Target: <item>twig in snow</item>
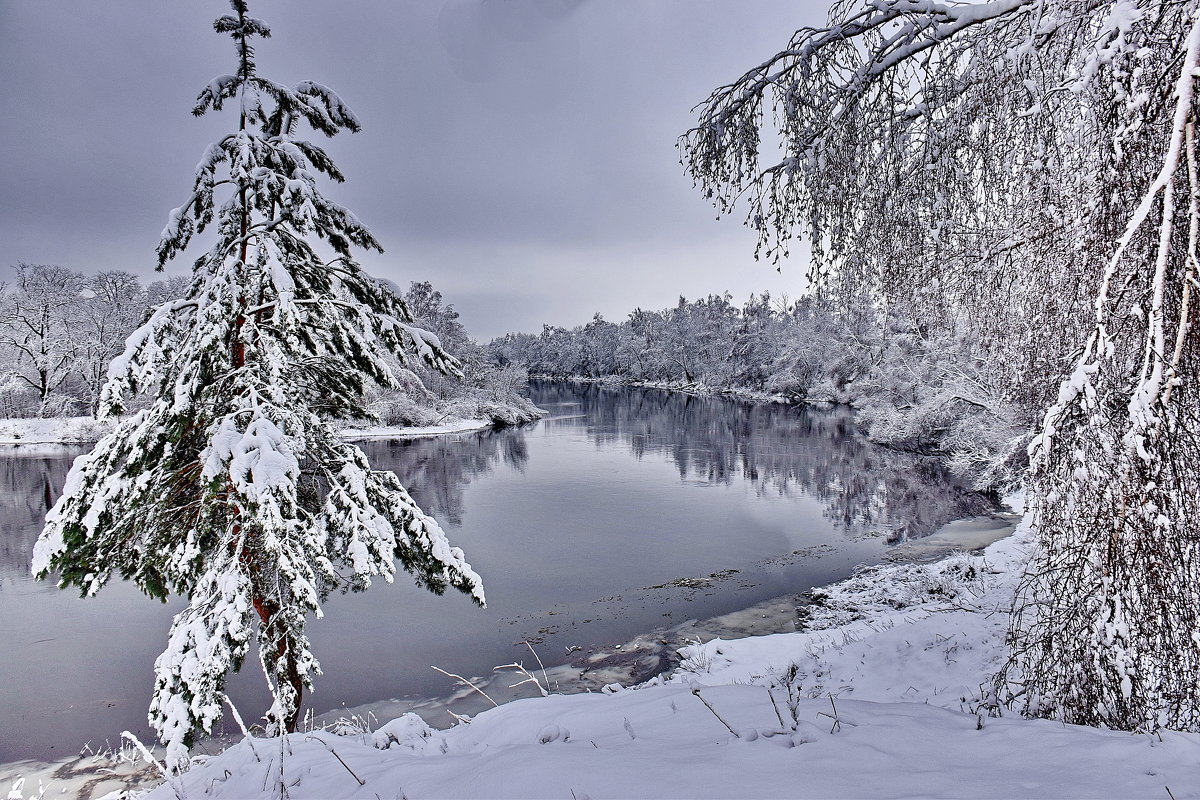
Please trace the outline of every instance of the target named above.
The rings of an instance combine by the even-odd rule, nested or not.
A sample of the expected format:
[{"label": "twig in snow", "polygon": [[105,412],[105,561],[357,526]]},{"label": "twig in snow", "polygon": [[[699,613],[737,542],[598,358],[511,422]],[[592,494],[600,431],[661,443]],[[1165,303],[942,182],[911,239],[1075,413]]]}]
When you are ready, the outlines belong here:
[{"label": "twig in snow", "polygon": [[705,706],[730,732],[736,738],[741,738],[737,731],[732,728],[700,694],[699,689],[692,689],[691,693],[699,699]]},{"label": "twig in snow", "polygon": [[182,786],[175,777],[171,775],[165,766],[159,763],[146,746],[132,733],[128,731],[122,731],[121,737],[131,742],[140,752],[147,763],[154,765],[162,775],[164,779],[171,787],[178,800],[186,800]]},{"label": "twig in snow", "polygon": [[545,687],[548,691],[549,685],[549,680],[543,663],[531,644],[527,640],[524,642],[537,661],[540,669],[541,669],[543,676]]},{"label": "twig in snow", "polygon": [[234,718],[242,732],[257,762],[261,763],[262,760],[254,746],[253,739],[240,714],[227,694],[224,697],[226,703],[229,707]]},{"label": "twig in snow", "polygon": [[780,723],[781,730],[786,727],[782,719],[782,716],[771,691],[770,687],[767,687],[767,691],[778,720]]},{"label": "twig in snow", "polygon": [[281,730],[280,737],[278,783],[279,793],[279,800],[288,800],[289,796],[287,790],[284,771],[285,757],[285,752],[290,755],[290,747],[288,743],[286,730]]},{"label": "twig in snow", "polygon": [[314,740],[319,742],[339,761],[349,774],[357,781],[360,786],[365,786],[366,782],[357,775],[336,752],[330,744],[319,737],[314,735],[309,735],[305,737],[305,741]]},{"label": "twig in snow", "polygon": [[493,668],[494,671],[504,669],[513,669],[525,676],[525,679],[509,686],[509,688],[515,688],[528,683],[532,683],[536,686],[543,697],[548,696],[549,692],[536,677],[527,671],[521,664],[515,662],[510,664],[502,665]]},{"label": "twig in snow", "polygon": [[830,732],[831,734],[840,732],[841,724],[832,693],[829,697],[833,711],[833,715],[822,712],[818,712],[818,716],[825,716],[833,720],[834,722]]},{"label": "twig in snow", "polygon": [[499,704],[470,681],[463,677],[454,673],[450,673],[436,666],[431,666],[431,668],[440,673],[459,681],[481,695],[490,702],[497,708]]}]

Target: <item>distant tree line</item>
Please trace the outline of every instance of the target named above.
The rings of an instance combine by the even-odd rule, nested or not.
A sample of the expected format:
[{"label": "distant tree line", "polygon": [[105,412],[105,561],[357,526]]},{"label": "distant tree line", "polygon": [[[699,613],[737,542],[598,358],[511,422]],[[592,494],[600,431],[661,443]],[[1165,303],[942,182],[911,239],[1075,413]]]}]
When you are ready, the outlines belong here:
[{"label": "distant tree line", "polygon": [[[143,284],[137,275],[116,269],[89,275],[54,264],[19,263],[12,268],[12,279],[0,285],[0,417],[9,418],[85,415],[95,413],[111,360],[124,351],[126,340],[156,306],[187,294],[189,278],[173,276]],[[429,282],[414,282],[404,296],[420,326],[438,335],[444,346],[463,363],[463,380],[444,377],[422,363],[404,367],[393,365],[405,380],[403,390],[369,388],[368,407],[386,425],[431,425],[448,419],[481,417],[511,424],[536,417],[531,405],[518,394],[526,379],[520,368],[494,366],[483,347],[471,340],[452,305],[447,304]]]},{"label": "distant tree line", "polygon": [[610,379],[691,388],[746,390],[784,395],[794,401],[850,403],[859,409],[858,419],[874,440],[897,448],[941,456],[953,472],[979,489],[1004,488],[1016,481],[1026,462],[1026,444],[1054,382],[1049,376],[1028,378],[1014,393],[1010,365],[992,356],[985,341],[946,329],[917,324],[900,309],[883,309],[863,297],[835,306],[810,296],[793,301],[763,292],[737,307],[728,293],[690,301],[682,297],[674,307],[655,311],[637,309],[619,324],[596,314],[590,322],[570,329],[546,324],[540,334],[511,333],[490,342],[488,349],[497,365],[520,365],[536,375],[554,378]]},{"label": "distant tree line", "polygon": [[92,413],[96,409],[109,362],[124,349],[125,339],[155,305],[180,295],[187,285],[182,277],[171,277],[143,286],[136,274],[117,270],[88,275],[58,265],[21,263],[14,266],[12,280],[2,285],[0,297],[0,417],[46,417]]},{"label": "distant tree line", "polygon": [[473,340],[460,320],[459,314],[428,281],[412,283],[403,297],[418,325],[436,335],[444,348],[460,362],[463,378],[450,378],[420,362],[405,367],[396,363],[392,368],[405,379],[402,390],[375,388],[368,391],[368,409],[385,425],[433,425],[451,419],[487,419],[505,425],[531,421],[542,415],[523,394],[528,375],[524,368],[514,364],[498,365],[490,358],[486,347]]}]

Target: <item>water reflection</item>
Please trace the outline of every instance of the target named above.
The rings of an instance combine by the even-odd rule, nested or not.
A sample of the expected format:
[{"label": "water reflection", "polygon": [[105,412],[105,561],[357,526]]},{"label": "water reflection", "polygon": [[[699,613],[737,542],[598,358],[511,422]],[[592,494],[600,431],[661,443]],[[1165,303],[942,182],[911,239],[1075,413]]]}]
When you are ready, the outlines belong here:
[{"label": "water reflection", "polygon": [[[599,448],[624,447],[640,460],[649,456],[669,458],[684,483],[718,485],[748,481],[760,495],[806,494],[823,502],[829,519],[851,536],[882,534],[889,543],[926,536],[952,520],[995,511],[994,499],[958,486],[934,461],[872,445],[855,430],[852,413],[844,408],[827,409],[751,403],[655,390],[535,381],[529,386],[532,400],[553,413],[541,426],[582,430]],[[462,525],[465,487],[501,466],[523,473],[529,460],[528,428],[511,428],[451,436],[359,442],[373,464],[392,469],[425,510],[452,528]],[[32,549],[45,513],[56,497],[79,447],[41,447],[36,455],[23,448],[0,454],[0,513],[6,534],[0,537],[0,577],[27,576]]]},{"label": "water reflection", "polygon": [[357,443],[374,465],[391,469],[425,512],[434,516],[443,523],[457,526],[462,524],[465,487],[475,479],[494,470],[498,464],[504,464],[519,472],[523,471],[529,457],[524,430],[519,427],[499,430],[486,430],[463,435],[440,436],[414,439],[371,440]]},{"label": "water reflection", "polygon": [[11,449],[9,453],[0,450],[0,524],[4,533],[0,537],[0,588],[10,579],[28,577],[33,546],[39,534],[46,512],[57,498],[73,458],[81,452],[83,448],[71,447],[47,447],[39,445],[37,454],[28,453],[26,449]]},{"label": "water reflection", "polygon": [[929,535],[948,522],[997,510],[995,498],[958,486],[941,466],[929,459],[873,445],[856,431],[851,410],[844,408],[815,408],[743,402],[719,397],[700,397],[673,392],[557,382],[535,381],[530,385],[533,402],[562,414],[545,424],[581,426],[598,446],[627,446],[639,460],[648,454],[665,455],[673,461],[682,481],[727,485],[738,479],[751,482],[760,494],[804,493],[825,503],[827,516],[852,536],[882,533],[890,543]]}]

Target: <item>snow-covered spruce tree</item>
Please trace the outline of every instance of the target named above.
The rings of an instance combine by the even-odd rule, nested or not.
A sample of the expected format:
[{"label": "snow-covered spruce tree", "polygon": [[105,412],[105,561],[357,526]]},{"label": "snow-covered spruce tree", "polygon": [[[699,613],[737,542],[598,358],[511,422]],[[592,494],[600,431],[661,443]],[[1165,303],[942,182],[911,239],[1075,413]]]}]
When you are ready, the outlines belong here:
[{"label": "snow-covered spruce tree", "polygon": [[[215,78],[199,95],[195,115],[232,104],[239,112],[239,128],[208,148],[197,169],[192,196],[172,213],[158,248],[160,267],[212,223],[217,241],[195,264],[189,296],[159,306],[113,363],[103,401],[109,412],[122,409],[122,398],[140,390],[154,396],[148,408],[129,417],[74,466],[35,550],[33,570],[93,595],[114,574],[132,580],[150,596],[187,595],[190,604],[174,619],[166,651],[158,658],[150,718],[167,747],[171,767],[182,768],[193,736],[220,718],[226,674],[239,668],[254,639],[276,701],[268,715],[274,729],[295,730],[303,691],[319,669],[304,632],[306,615],[321,616],[321,601],[334,588],[364,589],[376,575],[392,581],[396,559],[423,586],[439,594],[451,585],[483,604],[481,581],[433,519],[423,514],[392,473],[372,470],[361,450],[341,440],[329,420],[360,417],[364,384],[393,381],[384,357],[390,353],[453,373],[458,367],[433,335],[416,327],[401,299],[365,274],[350,256],[350,246],[379,249],[374,237],[351,213],[320,194],[316,172],[340,182],[342,177],[323,149],[295,135],[303,122],[327,136],[360,124],[332,91],[309,81],[288,89],[257,74],[251,38],[270,35],[266,24],[247,15],[246,0],[230,0],[235,14],[216,19],[215,31],[233,36],[239,58],[236,73]],[[336,255],[324,261],[313,247],[312,238],[325,239]]]},{"label": "snow-covered spruce tree", "polygon": [[[813,282],[834,298],[867,288],[881,306],[900,305],[921,325],[937,326],[976,343],[989,385],[1009,387],[1003,401],[1046,410],[1030,449],[1030,495],[1038,539],[1015,609],[1010,636],[1014,659],[997,681],[1027,713],[1125,729],[1200,729],[1200,369],[1197,263],[1200,213],[1195,143],[1200,17],[1197,0],[1154,2],[1147,0],[995,0],[978,4],[920,0],[843,0],[834,7],[829,26],[797,31],[787,48],[712,94],[700,108],[699,124],[680,139],[684,165],[721,212],[748,203],[747,222],[760,233],[760,251],[779,259],[797,232],[813,244]],[[784,152],[779,160],[762,164],[763,128],[771,124]]]}]

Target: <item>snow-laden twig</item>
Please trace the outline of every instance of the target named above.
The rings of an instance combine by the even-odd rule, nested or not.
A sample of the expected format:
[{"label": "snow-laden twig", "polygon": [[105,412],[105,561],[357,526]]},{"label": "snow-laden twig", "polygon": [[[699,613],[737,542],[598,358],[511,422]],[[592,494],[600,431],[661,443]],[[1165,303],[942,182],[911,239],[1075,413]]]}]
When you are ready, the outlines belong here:
[{"label": "snow-laden twig", "polygon": [[146,763],[154,766],[162,776],[164,780],[170,787],[178,800],[186,800],[182,784],[176,775],[163,764],[157,760],[146,746],[142,743],[138,737],[129,731],[122,731],[122,738],[130,742],[140,753]]},{"label": "snow-laden twig", "polygon": [[252,736],[239,712],[233,703],[230,697],[226,694],[224,699],[230,710],[250,749],[256,761],[260,763],[262,760],[255,747]]},{"label": "snow-laden twig", "polygon": [[468,687],[488,700],[494,707],[498,707],[499,704],[473,683],[469,680],[461,676],[444,670],[436,666],[431,666],[431,668],[440,673],[459,681],[462,684]]},{"label": "snow-laden twig", "polygon": [[690,693],[697,697],[721,724],[736,738],[741,738],[740,734],[727,723],[717,712],[712,706],[700,693],[699,688],[693,688]]},{"label": "snow-laden twig", "polygon": [[314,740],[323,745],[337,760],[351,776],[355,779],[359,786],[365,786],[366,781],[359,777],[334,749],[330,743],[326,741],[321,737],[314,734],[306,735],[304,741],[308,742]]}]

